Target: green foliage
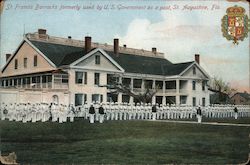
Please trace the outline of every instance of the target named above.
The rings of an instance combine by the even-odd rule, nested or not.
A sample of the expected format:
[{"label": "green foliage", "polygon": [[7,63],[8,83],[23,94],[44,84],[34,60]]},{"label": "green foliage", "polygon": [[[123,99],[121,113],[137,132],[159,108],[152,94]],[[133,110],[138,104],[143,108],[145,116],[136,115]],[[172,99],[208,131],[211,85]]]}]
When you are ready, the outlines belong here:
[{"label": "green foliage", "polygon": [[229,97],[231,94],[236,92],[236,89],[232,88],[229,83],[224,81],[222,78],[215,77],[211,79],[209,86],[209,90],[215,93],[216,94],[212,95],[211,101],[213,101],[210,103],[218,103],[222,104],[224,103],[228,103],[230,102]]}]

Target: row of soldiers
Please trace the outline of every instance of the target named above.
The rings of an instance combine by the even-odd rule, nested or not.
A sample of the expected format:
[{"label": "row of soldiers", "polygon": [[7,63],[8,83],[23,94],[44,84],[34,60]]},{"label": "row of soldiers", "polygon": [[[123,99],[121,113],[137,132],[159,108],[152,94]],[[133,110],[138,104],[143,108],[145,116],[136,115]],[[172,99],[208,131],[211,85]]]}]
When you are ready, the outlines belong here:
[{"label": "row of soldiers", "polygon": [[80,106],[73,106],[72,104],[68,105],[51,103],[52,104],[42,103],[38,103],[34,104],[28,103],[15,104],[11,104],[0,103],[1,117],[2,120],[7,119],[11,121],[15,120],[16,121],[29,122],[27,121],[35,122],[40,121],[44,122],[50,120],[54,122],[58,121],[60,123],[65,122],[69,119],[72,123],[75,117],[81,117],[85,119],[89,119],[91,124],[95,122],[93,121],[98,121],[102,123],[105,120],[152,120],[175,119],[190,119],[196,117],[201,123],[201,116],[209,118],[225,118],[234,117],[236,120],[238,117],[250,117],[250,110],[249,106],[243,105],[238,106],[230,105],[215,105],[203,107],[181,106],[170,105],[148,104],[109,103],[104,104],[104,103],[95,102],[88,105],[87,103]]}]

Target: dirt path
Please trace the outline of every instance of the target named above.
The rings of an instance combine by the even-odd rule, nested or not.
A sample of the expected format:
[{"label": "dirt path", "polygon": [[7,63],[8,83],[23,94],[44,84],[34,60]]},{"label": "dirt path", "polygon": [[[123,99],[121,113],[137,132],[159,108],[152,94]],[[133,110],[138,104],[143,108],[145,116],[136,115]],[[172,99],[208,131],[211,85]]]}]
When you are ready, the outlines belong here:
[{"label": "dirt path", "polygon": [[240,124],[230,123],[226,123],[210,122],[205,122],[199,123],[195,121],[185,121],[169,120],[149,120],[147,121],[161,122],[180,123],[195,124],[200,124],[211,125],[215,125],[230,126],[237,126],[246,127],[250,127],[250,124]]}]

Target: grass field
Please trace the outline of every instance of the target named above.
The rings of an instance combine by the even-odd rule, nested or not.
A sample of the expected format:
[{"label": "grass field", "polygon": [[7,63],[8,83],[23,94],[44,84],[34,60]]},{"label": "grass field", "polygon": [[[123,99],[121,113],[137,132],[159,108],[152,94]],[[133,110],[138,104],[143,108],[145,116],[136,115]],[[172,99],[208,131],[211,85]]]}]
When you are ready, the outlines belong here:
[{"label": "grass field", "polygon": [[68,122],[63,124],[47,122],[45,123],[23,123],[4,121],[0,121],[1,139],[1,147],[2,153],[7,153],[15,151],[17,155],[17,162],[24,164],[95,164],[150,164],[183,163],[224,164],[233,164],[246,162],[248,157],[249,149],[249,139],[250,127],[222,126],[195,124],[167,123],[163,122],[141,121],[107,121],[103,124],[96,123],[91,125],[85,120],[79,119],[73,123]]}]

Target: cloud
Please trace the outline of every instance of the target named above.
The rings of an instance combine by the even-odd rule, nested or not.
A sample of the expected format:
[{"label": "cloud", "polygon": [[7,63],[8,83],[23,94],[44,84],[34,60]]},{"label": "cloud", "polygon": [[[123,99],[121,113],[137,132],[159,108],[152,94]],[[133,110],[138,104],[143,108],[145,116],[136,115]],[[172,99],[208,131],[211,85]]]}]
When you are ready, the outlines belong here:
[{"label": "cloud", "polygon": [[[172,11],[162,12],[163,20],[159,22],[152,22],[148,19],[140,19],[136,18],[132,21],[130,23],[128,27],[127,32],[124,36],[118,36],[123,44],[125,44],[129,47],[151,50],[151,47],[157,47],[157,50],[165,53],[165,57],[172,62],[182,62],[194,60],[194,54],[198,53],[201,54],[201,65],[211,76],[215,75],[221,77],[228,82],[233,82],[236,87],[242,91],[249,88],[249,74],[245,72],[249,69],[249,53],[248,49],[249,43],[248,39],[236,46],[222,36],[221,27],[221,19],[226,13],[226,9],[233,4],[231,3],[225,3],[215,2],[222,9],[212,12],[205,11],[205,12],[196,11],[192,12],[184,12],[180,10],[176,11]],[[178,2],[179,6],[184,6],[186,2]],[[236,83],[236,79],[241,80],[241,85]],[[211,5],[211,2],[205,2],[204,5]],[[198,4],[197,0],[195,3],[190,3],[194,5]]]}]

